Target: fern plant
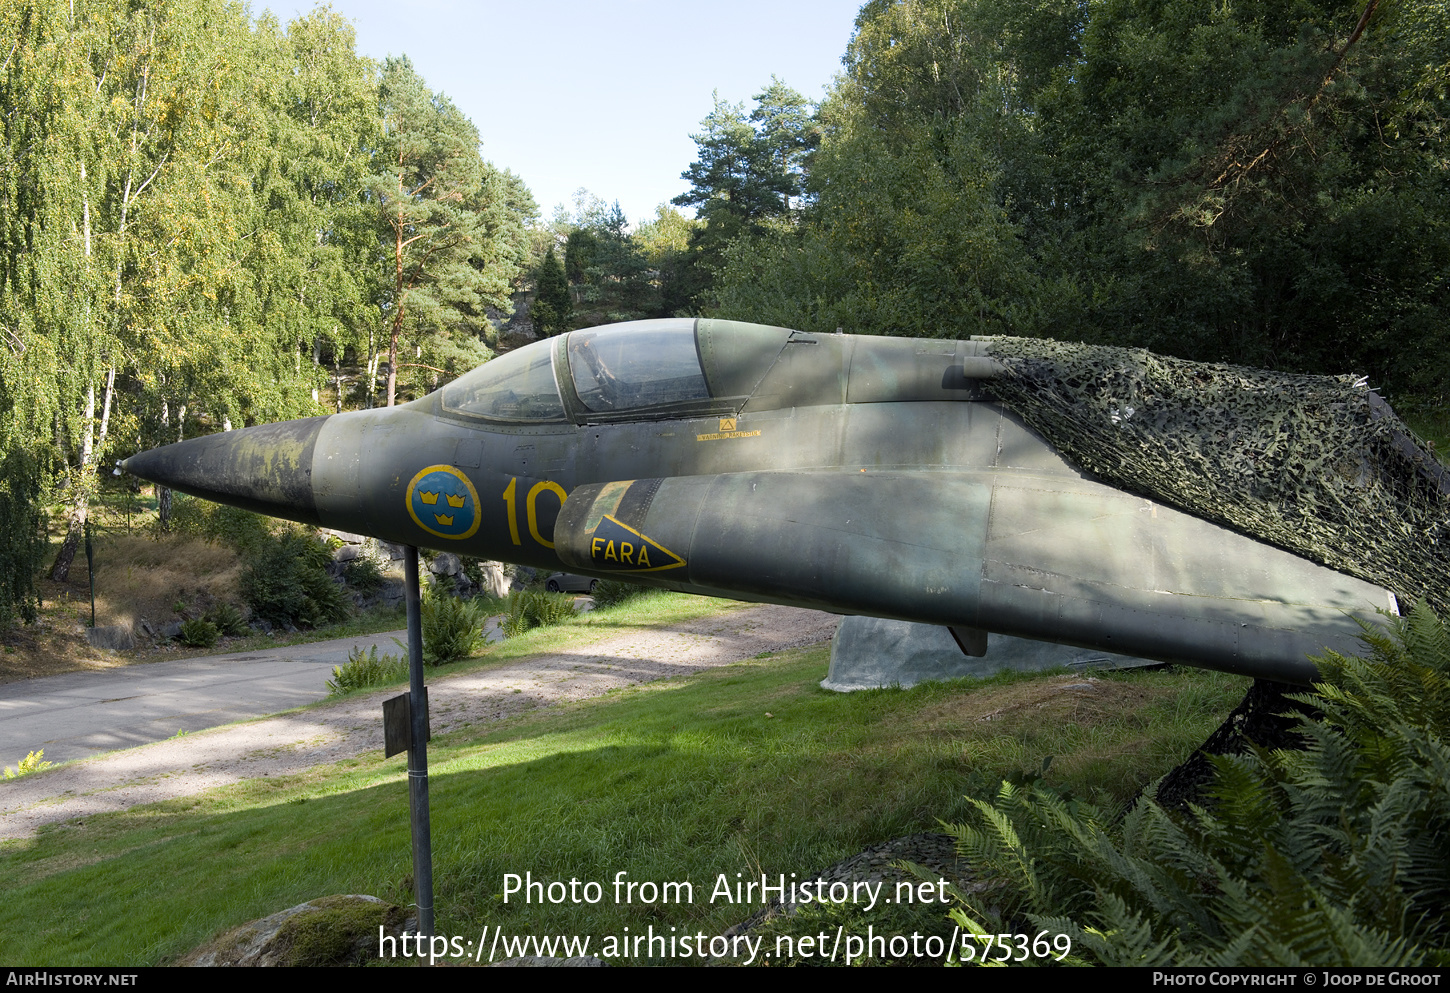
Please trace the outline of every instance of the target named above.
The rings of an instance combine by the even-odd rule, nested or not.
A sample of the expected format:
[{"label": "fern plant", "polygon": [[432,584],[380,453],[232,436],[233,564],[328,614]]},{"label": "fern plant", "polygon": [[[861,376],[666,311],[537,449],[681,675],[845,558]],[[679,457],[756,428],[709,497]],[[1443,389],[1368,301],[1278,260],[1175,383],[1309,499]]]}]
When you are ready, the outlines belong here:
[{"label": "fern plant", "polygon": [[507,610],[500,624],[500,630],[505,638],[516,637],[536,627],[555,625],[574,616],[576,611],[574,598],[566,594],[541,591],[526,590],[512,592],[507,599]]},{"label": "fern plant", "polygon": [[485,642],[482,625],[487,616],[490,602],[482,599],[468,600],[430,589],[423,597],[420,604],[424,662],[435,666],[467,658],[475,654]]},{"label": "fern plant", "polygon": [[14,779],[30,773],[43,770],[51,767],[53,763],[43,760],[43,749],[28,752],[27,757],[19,762],[17,768],[13,770],[9,766],[3,768],[3,775],[5,779]]},{"label": "fern plant", "polygon": [[333,668],[333,678],[327,682],[330,695],[344,695],[353,691],[403,682],[408,678],[408,664],[405,658],[390,654],[380,654],[375,644],[366,652],[356,646],[350,650],[348,663]]},{"label": "fern plant", "polygon": [[216,604],[203,618],[212,623],[221,634],[229,636],[238,636],[246,634],[248,630],[245,617],[240,609],[230,603],[224,601]]},{"label": "fern plant", "polygon": [[1450,635],[1432,610],[1420,606],[1403,618],[1392,618],[1387,631],[1365,630],[1368,658],[1329,655],[1317,660],[1324,680],[1306,700],[1319,707],[1320,718],[1299,717],[1305,749],[1216,758],[1211,803],[1176,816],[1155,803],[1151,791],[1125,815],[1056,793],[1039,783],[1022,790],[1006,784],[992,801],[976,800],[977,822],[953,827],[961,848],[996,884],[980,894],[958,894],[953,919],[987,931],[1044,930],[1071,935],[1075,954],[1104,965],[1303,966],[1317,965],[1396,966],[1450,963],[1450,857]]},{"label": "fern plant", "polygon": [[198,618],[184,621],[181,625],[181,629],[178,637],[186,645],[190,647],[207,648],[214,646],[217,642],[220,635],[217,625],[208,620]]}]

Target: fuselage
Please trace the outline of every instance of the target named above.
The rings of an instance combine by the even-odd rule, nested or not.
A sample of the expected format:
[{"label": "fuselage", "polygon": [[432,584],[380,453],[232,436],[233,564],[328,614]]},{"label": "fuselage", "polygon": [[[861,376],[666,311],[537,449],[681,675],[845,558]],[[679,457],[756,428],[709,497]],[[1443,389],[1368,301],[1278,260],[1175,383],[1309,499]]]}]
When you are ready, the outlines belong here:
[{"label": "fuselage", "polygon": [[733,321],[649,321],[578,332],[518,349],[408,405],[256,427],[172,445],[127,459],[126,469],[189,493],[300,521],[478,557],[647,582],[683,590],[985,630],[1304,682],[1315,675],[1306,653],[1355,647],[1361,619],[1395,603],[1387,591],[1144,498],[1087,478],[992,397],[989,380],[1001,371],[986,343],[805,334]]}]

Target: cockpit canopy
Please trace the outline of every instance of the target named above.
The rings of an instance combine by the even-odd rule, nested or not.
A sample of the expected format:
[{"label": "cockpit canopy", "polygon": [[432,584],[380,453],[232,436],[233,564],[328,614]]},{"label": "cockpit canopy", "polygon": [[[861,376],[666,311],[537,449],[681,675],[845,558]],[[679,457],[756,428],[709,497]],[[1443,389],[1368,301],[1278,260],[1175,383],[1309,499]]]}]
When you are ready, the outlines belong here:
[{"label": "cockpit canopy", "polygon": [[741,405],[778,356],[791,332],[786,329],[734,322],[687,319],[668,319],[622,323],[577,331],[508,352],[450,383],[440,393],[443,413],[496,421],[523,423],[574,422],[631,418],[677,411],[683,417]]},{"label": "cockpit canopy", "polygon": [[565,413],[555,381],[551,351],[546,343],[538,343],[499,356],[448,384],[442,391],[442,406],[445,411],[468,416],[508,421],[564,421]]},{"label": "cockpit canopy", "polygon": [[662,322],[657,326],[632,328],[622,334],[609,327],[575,331],[567,338],[567,360],[575,393],[590,412],[605,413],[710,399],[695,341],[694,321],[688,322]]},{"label": "cockpit canopy", "polygon": [[622,323],[577,331],[506,353],[444,387],[438,399],[443,415],[515,425],[574,424],[732,416],[790,407],[851,403],[969,401],[991,396],[977,384],[1000,375],[1003,367],[990,353],[992,342],[810,334],[750,323],[701,319],[668,319]]}]

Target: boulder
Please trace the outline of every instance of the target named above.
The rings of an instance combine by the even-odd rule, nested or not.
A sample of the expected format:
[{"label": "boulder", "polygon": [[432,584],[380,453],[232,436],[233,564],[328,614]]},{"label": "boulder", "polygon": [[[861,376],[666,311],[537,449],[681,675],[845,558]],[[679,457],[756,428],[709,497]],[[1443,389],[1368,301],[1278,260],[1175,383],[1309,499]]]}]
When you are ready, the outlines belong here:
[{"label": "boulder", "polygon": [[504,571],[503,563],[494,561],[485,561],[481,563],[482,579],[482,591],[494,597],[501,598],[507,596],[509,589],[509,583]]},{"label": "boulder", "polygon": [[391,577],[387,577],[379,594],[381,601],[390,606],[395,606],[404,602],[406,598],[405,587],[403,580]]},{"label": "boulder", "polygon": [[365,554],[364,549],[361,545],[343,545],[332,552],[332,560],[334,564],[344,564],[360,558]]},{"label": "boulder", "polygon": [[462,564],[458,555],[451,553],[444,552],[438,554],[433,560],[429,566],[430,571],[436,576],[458,576],[462,570]]},{"label": "boulder", "polygon": [[354,545],[361,545],[367,542],[369,538],[363,535],[326,528],[323,528],[318,530],[321,535],[336,537],[345,544]]},{"label": "boulder", "polygon": [[309,901],[227,931],[187,954],[176,964],[184,966],[269,966],[322,967],[356,965],[378,959],[383,936],[391,936],[398,947],[402,933],[416,931],[417,922],[406,918],[404,909],[369,895],[336,895]]}]

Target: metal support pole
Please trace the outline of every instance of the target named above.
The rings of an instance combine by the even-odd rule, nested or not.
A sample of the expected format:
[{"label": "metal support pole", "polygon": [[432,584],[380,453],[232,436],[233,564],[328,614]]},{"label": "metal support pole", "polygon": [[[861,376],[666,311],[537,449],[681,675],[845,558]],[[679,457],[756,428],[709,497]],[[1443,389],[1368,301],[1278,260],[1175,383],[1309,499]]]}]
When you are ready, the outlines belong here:
[{"label": "metal support pole", "polygon": [[418,916],[419,934],[432,937],[434,929],[434,916],[430,819],[426,746],[428,734],[427,706],[424,687],[418,555],[417,547],[409,545],[404,548],[405,586],[410,682],[411,741],[408,751],[408,772],[414,887]]},{"label": "metal support pole", "polygon": [[90,589],[91,611],[91,620],[90,627],[95,628],[94,562],[91,523],[87,521],[85,527],[85,541],[84,545],[86,557]]}]

